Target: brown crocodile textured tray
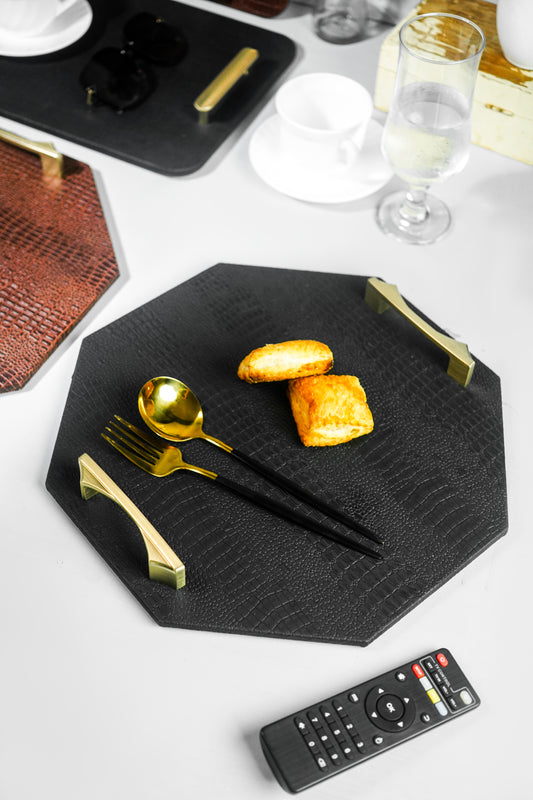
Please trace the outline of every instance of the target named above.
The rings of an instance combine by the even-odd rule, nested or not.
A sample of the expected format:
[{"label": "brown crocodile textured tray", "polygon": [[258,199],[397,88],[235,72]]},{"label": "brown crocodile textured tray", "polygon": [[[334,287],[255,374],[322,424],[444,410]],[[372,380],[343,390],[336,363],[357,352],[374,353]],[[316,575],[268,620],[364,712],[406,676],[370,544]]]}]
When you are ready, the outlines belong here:
[{"label": "brown crocodile textured tray", "polygon": [[45,175],[37,156],[0,141],[0,156],[2,163],[2,177],[0,183],[0,393],[19,389],[31,378],[60,343],[118,276],[119,272],[91,169],[83,163],[68,160],[63,178]]},{"label": "brown crocodile textured tray", "polygon": [[275,17],[281,13],[288,5],[288,0],[214,0],[214,2],[248,13],[267,18]]},{"label": "brown crocodile textured tray", "polygon": [[[369,643],[503,535],[508,528],[500,383],[498,376],[478,360],[469,387],[463,388],[446,373],[447,357],[392,309],[378,315],[364,301],[366,277],[219,264],[84,339],[47,477],[47,489],[138,600],[160,625],[361,645]],[[384,538],[384,562],[376,562],[267,513],[195,474],[181,472],[159,480],[141,471],[112,449],[99,435],[115,412],[141,426],[136,395],[145,381],[159,374],[179,377],[198,394],[204,409],[204,430],[251,455],[360,518]],[[372,434],[336,447],[304,448],[297,435],[283,383],[250,385],[236,378],[238,362],[256,346],[292,338],[315,338],[328,344],[334,353],[334,372],[358,375],[366,391],[376,424]],[[179,592],[148,580],[145,547],[138,532],[119,508],[102,497],[86,502],[80,496],[77,458],[86,451],[134,501],[186,565],[188,583]],[[198,440],[182,444],[184,459],[291,501],[213,445]]]}]

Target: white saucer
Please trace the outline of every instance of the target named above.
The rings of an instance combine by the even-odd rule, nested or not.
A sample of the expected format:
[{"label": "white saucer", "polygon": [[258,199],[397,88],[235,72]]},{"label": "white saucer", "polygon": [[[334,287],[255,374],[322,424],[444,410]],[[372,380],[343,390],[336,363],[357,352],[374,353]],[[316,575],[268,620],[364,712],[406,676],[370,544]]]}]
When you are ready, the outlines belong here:
[{"label": "white saucer", "polygon": [[23,36],[15,33],[0,29],[0,55],[12,57],[26,57],[42,55],[58,51],[72,44],[83,36],[90,26],[93,17],[92,8],[87,0],[65,0],[65,7],[45,30],[35,36]]},{"label": "white saucer", "polygon": [[355,163],[351,167],[339,166],[329,170],[311,172],[297,164],[281,151],[280,134],[281,121],[277,114],[266,120],[253,134],[249,146],[249,156],[253,167],[262,180],[277,191],[300,200],[319,203],[337,203],[348,202],[368,196],[379,189],[389,181],[394,173],[382,155],[380,147],[382,127],[376,120],[370,120],[364,145]]}]

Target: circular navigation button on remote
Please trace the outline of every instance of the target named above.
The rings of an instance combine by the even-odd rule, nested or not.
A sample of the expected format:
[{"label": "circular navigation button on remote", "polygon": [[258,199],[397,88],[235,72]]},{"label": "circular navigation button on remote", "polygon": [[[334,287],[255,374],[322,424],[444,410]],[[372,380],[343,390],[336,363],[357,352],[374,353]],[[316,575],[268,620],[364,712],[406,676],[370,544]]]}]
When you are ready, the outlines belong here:
[{"label": "circular navigation button on remote", "polygon": [[[410,727],[414,721],[416,716],[415,700],[407,695],[398,696],[394,691],[393,687],[385,684],[373,687],[365,697],[365,711],[371,723],[381,730],[394,733],[399,733]],[[398,684],[395,689],[398,691]]]},{"label": "circular navigation button on remote", "polygon": [[396,721],[403,718],[405,711],[405,707],[400,698],[392,694],[384,694],[377,700],[376,707],[376,711],[381,718],[388,721]]}]

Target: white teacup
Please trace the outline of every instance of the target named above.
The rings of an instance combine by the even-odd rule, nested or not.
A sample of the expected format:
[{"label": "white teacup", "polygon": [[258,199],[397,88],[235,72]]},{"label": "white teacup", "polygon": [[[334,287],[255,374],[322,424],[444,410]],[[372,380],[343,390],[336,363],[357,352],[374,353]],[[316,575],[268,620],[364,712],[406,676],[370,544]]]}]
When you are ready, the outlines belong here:
[{"label": "white teacup", "polygon": [[30,36],[37,35],[47,28],[61,11],[63,6],[71,5],[72,0],[0,0],[0,30],[19,36]]},{"label": "white teacup", "polygon": [[275,98],[275,106],[281,122],[281,144],[284,154],[302,166],[315,170],[321,170],[350,165],[354,163],[363,145],[367,128],[373,111],[372,95],[361,85],[348,77],[332,73],[308,73],[290,80],[280,87]]}]

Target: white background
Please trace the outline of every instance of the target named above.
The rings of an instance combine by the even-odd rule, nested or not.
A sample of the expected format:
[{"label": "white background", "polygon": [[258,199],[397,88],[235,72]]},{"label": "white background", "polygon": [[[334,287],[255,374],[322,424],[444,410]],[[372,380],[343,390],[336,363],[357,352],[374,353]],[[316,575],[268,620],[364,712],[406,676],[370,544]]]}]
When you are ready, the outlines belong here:
[{"label": "white background", "polygon": [[[533,285],[532,228],[533,168],[475,146],[465,171],[434,190],[453,210],[453,229],[444,241],[425,249],[401,245],[381,235],[373,219],[377,196],[339,206],[311,205],[274,193],[252,171],[247,154],[251,134],[273,111],[271,95],[255,117],[248,120],[200,172],[182,179],[166,178],[54,137],[57,149],[93,166],[122,273],[119,280],[22,391],[0,396],[1,490],[0,800],[104,800],[176,797],[191,799],[275,800],[284,796],[261,755],[257,732],[265,724],[438,646],[450,647],[483,699],[480,709],[306,792],[310,800],[420,800],[471,796],[485,800],[525,800],[533,795],[530,772],[531,584],[533,545],[531,534],[531,349]],[[510,523],[509,534],[367,648],[361,648],[160,628],[152,621],[44,489],[44,482],[82,337],[219,261],[378,276],[398,285],[404,296],[457,338],[468,343],[472,353],[502,377]],[[327,70],[347,74],[373,90],[382,36],[355,45],[333,46],[315,38],[306,6],[291,5],[280,17],[267,21],[197,0],[195,5],[282,33],[298,42],[298,58],[288,74]],[[0,118],[1,126],[36,139],[48,138],[40,132]]]}]

